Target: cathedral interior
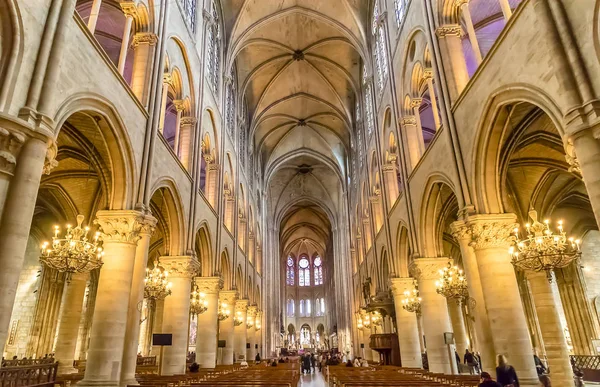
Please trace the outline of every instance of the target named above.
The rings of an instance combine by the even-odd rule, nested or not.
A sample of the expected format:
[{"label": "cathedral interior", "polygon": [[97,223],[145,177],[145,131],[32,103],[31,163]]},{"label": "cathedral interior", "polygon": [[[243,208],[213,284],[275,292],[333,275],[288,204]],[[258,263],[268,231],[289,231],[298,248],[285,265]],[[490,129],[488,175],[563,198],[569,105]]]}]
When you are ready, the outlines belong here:
[{"label": "cathedral interior", "polygon": [[[198,385],[313,386],[397,386],[430,385],[477,386],[487,372],[503,386],[540,386],[548,378],[558,387],[600,383],[600,0],[0,0],[0,342],[3,346],[0,380],[1,386],[185,386]],[[309,353],[326,367],[305,376],[299,365]],[[502,384],[502,371],[511,368],[519,378]],[[357,360],[362,369],[351,370],[333,363]]]}]

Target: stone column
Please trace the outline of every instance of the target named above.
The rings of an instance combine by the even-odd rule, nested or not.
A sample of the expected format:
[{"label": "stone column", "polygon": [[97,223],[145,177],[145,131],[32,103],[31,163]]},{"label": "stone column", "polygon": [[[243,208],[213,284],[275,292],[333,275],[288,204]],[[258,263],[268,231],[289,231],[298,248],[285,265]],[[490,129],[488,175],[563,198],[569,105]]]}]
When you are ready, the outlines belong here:
[{"label": "stone column", "polygon": [[180,121],[179,129],[180,129],[178,148],[178,154],[180,158],[181,162],[185,168],[189,170],[191,166],[190,163],[190,147],[192,135],[194,129],[197,121],[195,117],[182,117]]},{"label": "stone column", "polygon": [[248,303],[248,299],[240,299],[236,301],[234,315],[236,319],[240,319],[242,323],[234,326],[234,353],[236,362],[241,362],[245,358],[246,354],[247,333],[246,324],[247,313]]},{"label": "stone column", "polygon": [[505,21],[508,21],[512,15],[512,10],[510,5],[509,0],[498,0],[504,17]]},{"label": "stone column", "polygon": [[[373,335],[377,334],[377,326],[372,322],[371,321],[370,328],[370,334],[369,338],[368,339],[368,347],[371,348],[370,346],[371,338],[370,336]],[[380,360],[380,356],[379,352],[375,351],[376,350],[371,349],[371,357],[374,362],[379,362]]]},{"label": "stone column", "polygon": [[16,141],[23,142],[22,146],[14,145],[20,149],[17,154],[3,154],[2,156],[6,162],[16,164],[4,204],[0,226],[0,343],[6,343],[10,321],[18,283],[22,268],[38,191],[48,147],[48,141],[37,138],[31,138],[27,140],[23,137]]},{"label": "stone column", "polygon": [[481,64],[482,60],[482,56],[474,26],[470,12],[469,5],[469,0],[455,0],[456,5],[460,10],[464,20],[468,35],[477,64],[477,65]]},{"label": "stone column", "polygon": [[144,218],[141,212],[130,210],[98,211],[96,221],[101,230],[105,253],[103,266],[100,273],[98,288],[91,332],[91,341],[89,346],[84,379],[78,384],[82,386],[118,386],[120,381],[130,296],[134,267],[136,248]]},{"label": "stone column", "polygon": [[451,225],[453,237],[457,240],[460,248],[465,276],[467,283],[470,297],[473,298],[475,305],[474,312],[476,340],[478,344],[483,370],[491,374],[495,374],[496,361],[494,347],[487,309],[485,303],[479,270],[475,253],[471,245],[472,239],[471,228],[463,221],[457,221]]},{"label": "stone column", "polygon": [[119,58],[117,67],[120,74],[123,75],[129,48],[129,44],[131,35],[131,30],[134,18],[136,16],[137,10],[136,6],[134,2],[120,2],[121,8],[122,8],[126,18],[123,33],[121,45]]},{"label": "stone column", "polygon": [[73,367],[81,317],[88,275],[85,273],[74,273],[66,286],[60,323],[56,340],[55,357],[59,363],[58,374],[64,374],[75,373],[79,371]]},{"label": "stone column", "polygon": [[422,363],[421,350],[419,340],[419,333],[416,313],[412,313],[405,310],[402,306],[402,300],[404,296],[404,291],[411,291],[414,287],[414,280],[411,276],[404,278],[391,278],[390,281],[393,294],[396,317],[396,322],[402,367],[411,367],[422,368]]},{"label": "stone column", "polygon": [[259,310],[257,310],[257,314],[255,324],[255,344],[257,345],[257,349],[255,345],[255,347],[254,351],[261,354],[261,358],[265,355],[261,352],[262,348],[262,338],[261,334],[262,318],[262,312]]},{"label": "stone column", "polygon": [[448,79],[452,78],[455,81],[451,88],[452,92],[452,100],[455,101],[462,92],[470,79],[463,51],[461,37],[462,33],[462,29],[460,25],[445,25],[440,27],[435,31],[439,39],[440,45],[444,50],[447,58],[449,59],[451,66],[446,66],[448,74],[447,75]]},{"label": "stone column", "polygon": [[[406,133],[406,139],[410,162],[410,171],[412,171],[418,163],[422,155],[421,148],[419,144],[419,131],[420,129],[417,125],[417,121],[415,116],[406,116],[402,118],[402,125]],[[422,133],[420,134],[421,138],[422,138]]]},{"label": "stone column", "polygon": [[181,375],[186,373],[186,359],[188,347],[189,334],[191,280],[200,270],[200,264],[194,257],[188,256],[169,256],[160,258],[161,264],[169,274],[169,279],[172,284],[172,294],[165,298],[164,304],[163,325],[163,333],[172,333],[172,346],[163,347],[163,358],[161,362],[161,370],[162,375]]},{"label": "stone column", "polygon": [[197,316],[197,320],[196,361],[201,368],[215,368],[217,360],[217,349],[218,321],[217,317],[218,311],[218,299],[219,291],[223,284],[221,277],[197,277],[195,280],[200,292],[203,292],[208,303],[208,308],[206,312]]},{"label": "stone column", "polygon": [[130,384],[136,384],[135,374],[137,363],[137,356],[140,333],[140,327],[141,313],[144,296],[144,281],[146,272],[150,240],[155,228],[157,221],[153,216],[146,215],[142,221],[139,235],[140,239],[136,247],[132,283],[129,301],[123,358],[123,364],[121,372],[121,385],[125,387]]},{"label": "stone column", "polygon": [[169,87],[172,82],[171,74],[165,73],[163,76],[163,84],[161,98],[161,105],[159,125],[159,131],[162,135],[164,131],[164,126],[166,114],[166,107],[168,99],[168,91]]},{"label": "stone column", "polygon": [[418,258],[413,261],[411,269],[418,282],[419,288],[419,294],[422,299],[421,305],[427,354],[430,372],[452,374],[455,361],[454,357],[451,358],[448,352],[448,348],[444,340],[444,332],[452,332],[452,327],[448,313],[447,303],[445,298],[437,293],[435,283],[439,278],[439,270],[443,269],[447,264],[448,260],[445,258]]},{"label": "stone column", "polygon": [[460,301],[449,299],[447,301],[447,305],[454,335],[456,350],[461,357],[465,354],[465,351],[468,347],[467,333],[462,309],[462,302]]},{"label": "stone column", "polygon": [[435,130],[439,129],[441,124],[440,121],[439,109],[437,103],[436,95],[435,90],[433,83],[433,74],[432,69],[426,69],[424,72],[424,76],[426,80],[430,97],[431,106],[435,124]]},{"label": "stone column", "polygon": [[135,34],[132,41],[133,53],[133,67],[131,83],[131,89],[135,95],[144,107],[148,107],[149,87],[149,80],[151,72],[151,67],[153,48],[156,44],[158,40],[157,36],[153,33],[147,32],[141,32]]},{"label": "stone column", "polygon": [[102,3],[102,0],[93,0],[93,1],[88,22],[88,28],[93,36],[94,32],[95,33],[96,26],[99,15],[100,8]]},{"label": "stone column", "polygon": [[587,191],[590,202],[596,219],[596,223],[600,226],[600,175],[598,172],[600,165],[600,140],[596,139],[592,129],[584,129],[572,136],[573,146],[573,156],[566,157],[572,166],[572,170],[581,172]]},{"label": "stone column", "polygon": [[545,272],[528,272],[527,277],[529,281],[534,300],[536,313],[538,319],[543,340],[549,368],[550,368],[553,384],[561,386],[573,385],[573,374],[570,362],[569,352],[557,309],[553,292],[552,286],[547,277]]},{"label": "stone column", "polygon": [[219,292],[219,299],[222,305],[226,304],[231,312],[229,317],[219,322],[219,334],[218,336],[219,340],[225,340],[226,344],[225,348],[221,348],[221,357],[218,364],[225,365],[232,365],[234,361],[234,317],[235,313],[234,309],[238,294],[236,290],[229,290]]},{"label": "stone column", "polygon": [[247,321],[251,321],[252,326],[247,328],[247,341],[251,347],[246,349],[246,358],[248,362],[252,361],[256,355],[254,343],[255,345],[255,325],[254,327],[256,317],[257,309],[257,305],[249,305],[247,312]]},{"label": "stone column", "polygon": [[513,214],[496,214],[492,215],[479,215],[469,216],[467,223],[471,226],[472,238],[471,244],[474,248],[480,276],[485,303],[489,318],[495,352],[506,356],[511,365],[515,368],[522,386],[538,386],[538,379],[533,359],[531,342],[514,268],[508,251],[513,239],[512,232],[517,225],[515,221],[517,217]]},{"label": "stone column", "polygon": [[206,196],[208,201],[213,208],[213,209],[217,210],[217,189],[218,175],[220,171],[220,164],[213,161],[209,163],[207,160],[206,173],[206,182],[205,180],[206,188]]},{"label": "stone column", "polygon": [[179,156],[180,158],[179,145],[180,147],[181,125],[182,115],[185,108],[184,100],[174,100],[173,103],[177,112],[175,130],[176,130],[173,148],[174,152],[178,158]]},{"label": "stone column", "polygon": [[422,313],[417,313],[416,315],[417,319],[417,323],[419,336],[419,342],[422,355],[426,351],[424,339],[423,318]]},{"label": "stone column", "polygon": [[399,195],[399,191],[398,182],[396,160],[397,156],[394,155],[383,167],[384,180],[387,188],[388,196],[387,194],[389,208],[393,207]]}]

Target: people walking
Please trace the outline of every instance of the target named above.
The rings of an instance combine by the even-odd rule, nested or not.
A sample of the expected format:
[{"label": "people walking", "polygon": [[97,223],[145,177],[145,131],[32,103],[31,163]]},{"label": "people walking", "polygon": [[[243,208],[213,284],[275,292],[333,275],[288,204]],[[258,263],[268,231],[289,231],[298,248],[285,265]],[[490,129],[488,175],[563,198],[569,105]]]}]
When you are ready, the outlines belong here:
[{"label": "people walking", "polygon": [[519,381],[514,367],[508,364],[507,360],[505,356],[501,354],[497,356],[496,379],[499,384],[504,387],[519,387]]}]

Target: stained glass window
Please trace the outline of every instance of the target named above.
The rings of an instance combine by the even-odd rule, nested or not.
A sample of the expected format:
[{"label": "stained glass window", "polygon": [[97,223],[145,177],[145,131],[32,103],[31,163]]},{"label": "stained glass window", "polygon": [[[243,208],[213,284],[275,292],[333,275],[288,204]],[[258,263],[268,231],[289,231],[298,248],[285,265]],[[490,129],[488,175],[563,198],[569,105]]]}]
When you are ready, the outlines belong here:
[{"label": "stained glass window", "polygon": [[367,129],[367,133],[370,137],[373,132],[374,126],[374,115],[372,101],[372,89],[371,84],[367,84],[366,88],[365,97],[365,107],[366,113]]},{"label": "stained glass window", "polygon": [[406,12],[407,0],[396,0],[394,1],[395,5],[395,12],[397,27],[399,28],[405,16]]},{"label": "stained glass window", "polygon": [[232,80],[226,87],[226,120],[225,118],[227,133],[233,138],[234,129],[235,123],[235,85]]},{"label": "stained glass window", "polygon": [[218,9],[218,5],[213,1],[211,5],[211,16],[212,18],[207,29],[207,47],[206,70],[206,75],[208,79],[210,87],[214,94],[217,94],[220,70],[220,63],[221,33],[220,21]]},{"label": "stained glass window", "polygon": [[375,2],[372,24],[372,31],[374,42],[376,68],[378,77],[377,80],[380,92],[382,91],[385,80],[387,77],[387,69],[388,65],[387,60],[387,53],[385,47],[385,40],[383,28],[379,21],[379,11],[377,2]]},{"label": "stained glass window", "polygon": [[311,301],[312,300],[308,299],[306,301],[306,317],[310,317],[312,311],[311,310]]},{"label": "stained glass window", "polygon": [[295,313],[295,303],[294,299],[288,299],[287,304],[287,313],[288,317],[294,317]]},{"label": "stained glass window", "polygon": [[314,261],[314,277],[315,285],[321,285],[323,284],[323,280],[322,269],[323,271],[321,257],[317,256]]},{"label": "stained glass window", "polygon": [[196,22],[196,18],[197,0],[181,0],[181,4],[183,9],[183,15],[184,19],[190,28],[195,32]]},{"label": "stained glass window", "polygon": [[293,286],[295,283],[295,277],[294,262],[292,257],[288,257],[287,261],[286,278],[286,284],[289,285]]},{"label": "stained glass window", "polygon": [[303,298],[301,301],[300,299],[299,314],[302,317],[306,316],[305,315],[305,301]]},{"label": "stained glass window", "polygon": [[302,258],[299,262],[299,286],[310,286],[310,275],[309,262],[307,258]]}]

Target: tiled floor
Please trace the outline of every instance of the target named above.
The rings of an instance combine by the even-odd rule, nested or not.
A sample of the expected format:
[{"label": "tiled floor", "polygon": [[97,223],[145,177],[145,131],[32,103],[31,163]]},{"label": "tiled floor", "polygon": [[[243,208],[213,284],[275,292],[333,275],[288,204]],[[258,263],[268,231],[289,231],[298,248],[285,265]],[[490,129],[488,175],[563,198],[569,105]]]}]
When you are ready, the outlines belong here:
[{"label": "tiled floor", "polygon": [[298,385],[300,387],[326,387],[327,385],[322,373],[318,372],[315,373],[301,376],[300,381]]}]

